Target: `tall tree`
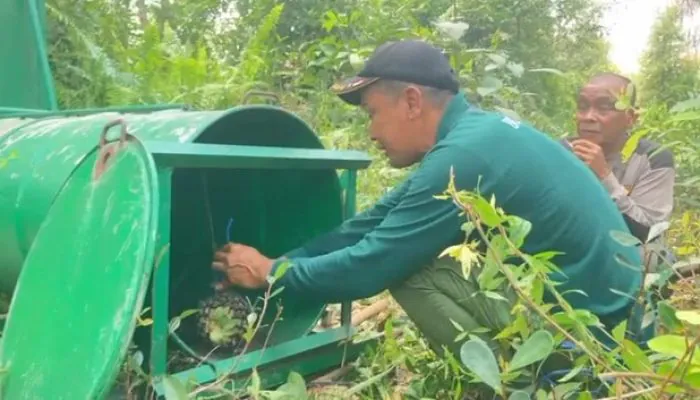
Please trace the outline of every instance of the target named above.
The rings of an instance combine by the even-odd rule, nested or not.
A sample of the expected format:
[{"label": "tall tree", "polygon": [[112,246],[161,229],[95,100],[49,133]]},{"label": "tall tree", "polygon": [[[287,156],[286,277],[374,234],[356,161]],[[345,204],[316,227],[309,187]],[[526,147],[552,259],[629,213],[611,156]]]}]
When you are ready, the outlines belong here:
[{"label": "tall tree", "polygon": [[682,20],[683,15],[681,7],[675,4],[668,7],[664,12],[660,14],[652,29],[648,47],[642,57],[641,64],[641,101],[648,104],[652,102],[664,104],[669,107],[689,96],[698,83],[698,77],[697,64],[690,55],[690,46],[683,29]]}]

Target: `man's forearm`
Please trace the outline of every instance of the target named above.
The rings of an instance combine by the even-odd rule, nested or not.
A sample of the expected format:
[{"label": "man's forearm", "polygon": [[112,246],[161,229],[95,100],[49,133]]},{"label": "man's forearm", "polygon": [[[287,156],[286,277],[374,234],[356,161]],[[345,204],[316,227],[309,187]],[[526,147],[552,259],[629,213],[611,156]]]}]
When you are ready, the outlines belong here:
[{"label": "man's forearm", "polygon": [[406,189],[406,185],[402,184],[381,198],[375,206],[345,221],[338,227],[332,231],[314,238],[306,243],[304,245],[285,254],[289,258],[303,258],[321,256],[346,247],[354,245],[362,239],[367,233],[380,224],[390,210],[395,206],[399,199]]},{"label": "man's forearm", "polygon": [[[399,202],[376,227],[355,244],[320,256],[291,258],[291,265],[278,284],[307,298],[329,303],[346,301],[371,296],[405,279],[434,260],[445,248],[463,239],[462,224],[458,207],[451,201],[436,199],[436,195],[443,193],[449,182],[450,170],[454,165],[456,185],[461,188],[472,189],[478,186],[487,194],[493,184],[489,179],[479,180],[481,171],[487,170],[482,155],[470,153],[461,148],[446,148],[435,150],[423,160],[421,167],[408,182]],[[463,163],[464,157],[469,157],[470,163]]]}]

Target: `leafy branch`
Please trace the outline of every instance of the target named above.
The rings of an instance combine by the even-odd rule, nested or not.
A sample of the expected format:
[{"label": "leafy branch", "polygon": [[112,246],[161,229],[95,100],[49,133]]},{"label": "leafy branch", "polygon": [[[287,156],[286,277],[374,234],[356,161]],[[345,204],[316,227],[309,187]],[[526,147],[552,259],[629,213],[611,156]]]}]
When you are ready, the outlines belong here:
[{"label": "leafy branch", "polygon": [[[513,215],[507,215],[496,206],[494,197],[490,202],[477,193],[456,190],[454,182],[454,171],[451,170],[447,191],[437,198],[450,200],[462,210],[461,215],[467,215],[467,222],[463,225],[466,235],[465,243],[447,248],[443,254],[449,254],[461,263],[465,280],[470,278],[473,265],[482,264],[482,270],[478,277],[481,288],[490,291],[499,280],[494,277],[499,274],[503,276],[509,287],[513,289],[521,303],[516,303],[513,307],[514,311],[523,305],[538,316],[563,337],[567,339],[589,359],[595,369],[610,372],[621,366],[612,354],[607,356],[600,342],[586,327],[594,322],[598,323],[597,318],[585,310],[576,310],[564,299],[548,276],[550,272],[558,270],[549,260],[558,253],[548,252],[531,256],[519,250],[532,227],[529,222]],[[524,367],[547,358],[555,349],[553,338],[548,331],[537,331],[532,334],[523,333],[524,342],[517,350],[501,379],[511,381],[518,377]],[[462,346],[462,361],[481,379],[504,397],[505,389],[493,373],[485,373],[482,365],[476,365],[474,356],[481,353],[480,359],[493,359],[490,365],[496,365],[490,350],[479,338],[473,338]],[[544,304],[542,298],[545,287],[551,293],[567,319],[550,314],[552,305]],[[486,247],[485,254],[476,251],[479,242],[468,242],[474,232],[478,233],[478,240]],[[535,347],[546,353],[528,357],[528,362],[522,363],[523,353],[532,352]],[[519,330],[512,325],[503,331],[495,338],[506,339],[510,330]],[[572,372],[582,369],[586,358],[579,358],[578,365]],[[517,266],[507,263],[508,259],[524,260]],[[625,382],[629,386],[642,391],[632,382]],[[571,331],[563,326],[563,320],[571,326]],[[491,298],[503,297],[491,292]]]}]

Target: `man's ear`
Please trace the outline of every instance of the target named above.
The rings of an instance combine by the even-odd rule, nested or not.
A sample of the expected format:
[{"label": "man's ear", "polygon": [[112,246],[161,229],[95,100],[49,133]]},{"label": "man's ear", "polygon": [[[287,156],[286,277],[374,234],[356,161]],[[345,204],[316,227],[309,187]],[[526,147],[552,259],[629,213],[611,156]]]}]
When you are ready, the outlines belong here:
[{"label": "man's ear", "polygon": [[404,94],[408,107],[409,119],[413,119],[418,117],[422,112],[423,108],[424,100],[422,96],[422,92],[415,86],[409,86],[404,89]]}]

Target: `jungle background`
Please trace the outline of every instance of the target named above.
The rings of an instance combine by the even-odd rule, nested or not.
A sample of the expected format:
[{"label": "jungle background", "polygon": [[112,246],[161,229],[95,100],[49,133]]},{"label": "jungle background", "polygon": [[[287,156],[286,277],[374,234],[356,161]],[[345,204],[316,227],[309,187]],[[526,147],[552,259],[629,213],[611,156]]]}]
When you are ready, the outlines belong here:
[{"label": "jungle background", "polygon": [[[618,70],[608,57],[609,47],[602,24],[603,11],[612,1],[564,0],[286,0],[47,0],[49,54],[61,108],[80,108],[153,103],[184,103],[203,109],[239,106],[245,93],[253,89],[276,92],[282,106],[295,112],[311,124],[329,148],[368,150],[374,160],[370,168],[359,175],[358,210],[367,207],[406,174],[390,168],[366,135],[367,118],[360,110],[344,105],[327,89],[339,77],[353,73],[376,46],[389,39],[420,37],[446,48],[470,98],[484,107],[518,115],[556,138],[574,133],[575,92],[594,72]],[[631,77],[639,87],[640,120],[635,133],[661,142],[673,150],[677,169],[676,204],[670,239],[680,257],[698,256],[698,223],[700,151],[700,33],[684,28],[684,21],[700,8],[698,0],[676,1],[658,15],[637,75]],[[355,395],[364,398],[456,398],[455,370],[433,356],[408,324],[401,335],[386,344],[378,353],[362,358],[353,368],[352,380],[345,382],[332,398]],[[389,329],[387,321],[401,320],[400,312],[392,303],[382,319],[368,329]],[[313,388],[307,381],[310,397],[329,388]]]}]

